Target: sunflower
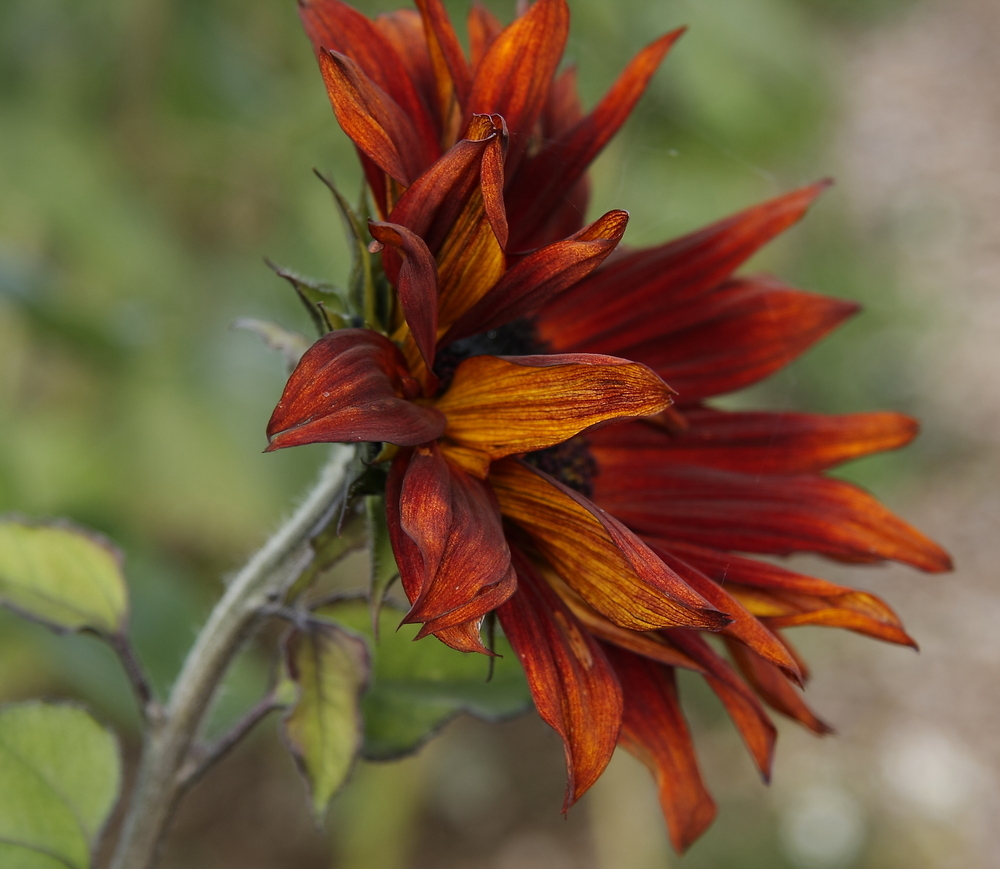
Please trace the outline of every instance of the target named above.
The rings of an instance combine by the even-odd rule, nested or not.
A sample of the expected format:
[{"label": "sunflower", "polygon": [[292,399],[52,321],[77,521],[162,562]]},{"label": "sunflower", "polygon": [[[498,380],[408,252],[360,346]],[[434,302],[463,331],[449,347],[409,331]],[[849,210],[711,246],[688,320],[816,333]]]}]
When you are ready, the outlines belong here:
[{"label": "sunflower", "polygon": [[947,553],[856,486],[822,473],[845,460],[902,446],[916,435],[916,422],[895,412],[837,416],[720,410],[707,401],[755,383],[791,361],[856,310],[853,304],[790,288],[770,277],[733,275],[746,258],[801,217],[826,184],[804,188],[655,248],[618,250],[628,215],[616,210],[582,227],[587,197],[586,167],[626,117],[679,32],[669,33],[641,52],[590,114],[580,111],[571,71],[557,72],[569,28],[565,0],[539,0],[505,29],[479,6],[469,16],[471,57],[466,58],[440,2],[418,0],[419,12],[404,10],[371,21],[337,0],[310,0],[300,6],[338,121],[357,146],[380,215],[368,225],[390,289],[388,313],[379,324],[330,331],[307,351],[290,378],[268,426],[269,450],[320,441],[381,443],[378,460],[388,464],[385,492],[387,523],[412,621],[457,650],[490,653],[479,634],[484,617],[494,612],[527,674],[536,708],[564,740],[569,778],[564,810],[595,783],[618,743],[639,757],[654,774],[673,844],[683,851],[715,817],[678,699],[676,668],[697,671],[721,699],[766,780],[776,735],[764,704],[821,734],[830,730],[801,699],[806,668],[782,630],[802,623],[842,627],[893,643],[914,644],[891,609],[875,596],[752,557],[810,552],[851,563],[896,560],[933,573],[951,568]]}]

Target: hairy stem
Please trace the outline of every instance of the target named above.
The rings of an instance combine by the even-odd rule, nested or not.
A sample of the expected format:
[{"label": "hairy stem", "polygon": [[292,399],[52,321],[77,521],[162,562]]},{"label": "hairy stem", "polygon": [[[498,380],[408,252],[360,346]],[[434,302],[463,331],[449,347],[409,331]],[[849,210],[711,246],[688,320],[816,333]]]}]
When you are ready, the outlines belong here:
[{"label": "hairy stem", "polygon": [[230,584],[205,623],[187,657],[161,717],[148,730],[137,777],[111,869],[150,869],[154,865],[168,825],[184,786],[182,772],[195,739],[224,676],[237,651],[261,621],[266,608],[281,600],[285,591],[311,560],[308,540],[329,517],[344,492],[347,470],[354,453],[353,448],[337,445],[315,488],[292,516],[247,563]]}]

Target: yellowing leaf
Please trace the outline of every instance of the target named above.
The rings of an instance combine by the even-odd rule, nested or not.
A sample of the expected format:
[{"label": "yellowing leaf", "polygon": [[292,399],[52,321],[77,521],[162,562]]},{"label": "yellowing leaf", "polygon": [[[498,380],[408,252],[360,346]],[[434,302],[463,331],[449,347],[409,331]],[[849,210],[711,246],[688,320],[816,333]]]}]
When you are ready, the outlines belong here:
[{"label": "yellowing leaf", "polygon": [[115,737],[84,710],[71,706],[31,702],[7,707],[0,712],[0,866],[22,869],[46,869],[57,866],[86,869],[91,865],[91,853],[118,796],[122,767]]},{"label": "yellowing leaf", "polygon": [[0,602],[55,629],[73,631],[88,629],[109,635],[121,632],[128,608],[127,593],[119,552],[109,544],[82,531],[60,525],[35,525],[8,520],[0,523]]},{"label": "yellowing leaf", "polygon": [[365,643],[333,625],[317,625],[304,632],[295,632],[287,642],[286,657],[289,674],[299,687],[298,700],[284,719],[285,733],[294,756],[310,784],[314,811],[318,820],[322,820],[330,800],[349,774],[361,744],[360,699],[368,681],[369,657]]}]

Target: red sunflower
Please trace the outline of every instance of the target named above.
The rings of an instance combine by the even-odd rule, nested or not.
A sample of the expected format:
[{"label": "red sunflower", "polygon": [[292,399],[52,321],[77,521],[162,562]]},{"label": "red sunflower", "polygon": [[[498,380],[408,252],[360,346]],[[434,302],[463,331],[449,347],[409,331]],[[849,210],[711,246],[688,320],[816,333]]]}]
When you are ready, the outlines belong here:
[{"label": "red sunflower", "polygon": [[[385,323],[330,332],[307,352],[293,373],[268,426],[270,449],[323,441],[387,443],[386,515],[404,590],[413,605],[406,618],[459,650],[484,652],[479,625],[493,611],[524,667],[539,713],[564,739],[569,773],[566,808],[593,784],[620,743],[651,767],[674,845],[682,851],[706,828],[716,809],[701,780],[677,693],[676,667],[698,671],[724,703],[766,779],[776,734],[763,703],[821,733],[828,729],[800,698],[804,666],[780,629],[801,624],[840,626],[891,642],[913,644],[890,607],[871,594],[808,577],[751,556],[812,552],[846,562],[900,561],[930,572],[950,569],[948,554],[857,487],[822,473],[848,459],[904,445],[917,433],[914,421],[893,412],[832,417],[809,414],[726,412],[705,402],[758,381],[782,367],[855,311],[853,304],[793,289],[769,277],[732,277],[735,270],[762,245],[800,218],[824,185],[806,188],[659,247],[610,255],[623,235],[628,215],[616,210],[581,229],[587,191],[584,170],[625,118],[679,31],[643,50],[590,115],[580,112],[570,73],[556,74],[569,26],[565,0],[540,0],[506,29],[478,6],[470,17],[471,61],[465,57],[439,2],[417,0],[421,12],[402,11],[370,21],[337,0],[314,0],[301,6],[338,119],[357,146],[383,220],[370,222],[391,293]],[[730,660],[705,641],[702,630],[720,634]]]}]

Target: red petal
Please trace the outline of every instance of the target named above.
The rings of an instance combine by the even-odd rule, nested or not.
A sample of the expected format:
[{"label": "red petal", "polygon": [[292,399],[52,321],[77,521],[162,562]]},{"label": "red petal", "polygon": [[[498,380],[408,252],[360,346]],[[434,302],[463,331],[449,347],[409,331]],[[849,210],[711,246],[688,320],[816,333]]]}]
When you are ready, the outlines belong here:
[{"label": "red petal", "polygon": [[727,648],[740,671],[764,701],[775,710],[799,722],[819,735],[834,733],[834,729],[817,717],[803,700],[800,692],[790,684],[784,674],[776,667],[745,647],[731,641],[727,641]]},{"label": "red petal", "polygon": [[561,58],[568,34],[569,11],[565,0],[538,0],[527,12],[504,29],[492,43],[476,70],[466,106],[466,112],[496,112],[504,117],[514,140],[526,138],[544,107],[551,81]]},{"label": "red petal", "polygon": [[661,561],[648,547],[617,520],[579,494],[519,460],[505,459],[493,465],[489,478],[505,516],[529,534],[544,557],[564,581],[591,606],[618,626],[635,630],[648,630],[663,626],[685,626],[716,630],[728,623],[728,618],[710,607]]},{"label": "red petal", "polygon": [[664,632],[674,644],[701,664],[707,672],[705,676],[706,681],[722,702],[737,728],[765,781],[769,781],[777,733],[774,725],[755,695],[723,658],[716,654],[700,635],[692,631],[670,630]]},{"label": "red petal", "polygon": [[299,13],[306,31],[319,55],[322,48],[339,52],[355,61],[373,83],[392,98],[414,125],[419,136],[405,143],[407,148],[417,152],[419,165],[427,165],[440,155],[439,135],[429,106],[422,98],[407,60],[409,51],[389,38],[386,30],[340,0],[299,0]]},{"label": "red petal", "polygon": [[936,544],[889,511],[863,490],[843,481],[816,476],[767,477],[696,467],[663,466],[645,469],[643,475],[598,475],[594,499],[641,534],[680,540],[716,549],[786,555],[801,551],[815,552],[847,562],[901,561],[931,573],[950,570],[950,557]]},{"label": "red petal", "polygon": [[410,376],[401,353],[391,341],[368,329],[342,329],[327,334],[307,350],[290,377],[268,424],[269,451],[285,447],[321,442],[340,442],[379,441],[402,445],[419,444],[439,437],[444,430],[445,418],[433,408],[418,406],[409,400],[419,388]]},{"label": "red petal", "polygon": [[601,648],[558,597],[534,572],[527,560],[515,550],[513,557],[518,576],[518,591],[497,612],[503,630],[522,664],[539,714],[562,738],[565,746],[568,779],[563,811],[567,810],[598,778],[609,762],[618,739],[622,720],[622,693],[614,673]]},{"label": "red petal", "polygon": [[661,37],[645,48],[632,60],[609,91],[591,113],[523,165],[510,192],[509,211],[516,216],[515,225],[518,231],[511,246],[516,250],[526,247],[536,230],[541,227],[571,187],[582,177],[587,167],[615,134],[629,115],[668,51],[683,32],[682,28]]},{"label": "red petal", "polygon": [[369,79],[357,63],[339,52],[323,50],[319,56],[320,66],[331,102],[340,125],[361,151],[390,176],[405,187],[419,175],[422,168],[420,154],[411,146],[418,138],[418,133],[411,120],[395,101]]},{"label": "red petal", "polygon": [[438,293],[437,270],[434,258],[423,239],[407,228],[398,224],[369,221],[369,230],[373,238],[393,248],[401,257],[402,263],[394,280],[402,312],[429,371],[433,367],[437,329],[437,313]]},{"label": "red petal", "polygon": [[526,256],[505,274],[476,304],[457,320],[440,344],[444,346],[462,337],[479,333],[506,323],[530,312],[554,296],[572,286],[596,268],[614,250],[624,233],[628,220],[627,212],[616,210],[609,212],[589,226],[567,239],[547,246]]},{"label": "red petal", "polygon": [[657,370],[680,393],[682,403],[688,404],[709,396],[735,391],[758,381],[779,370],[859,309],[855,303],[792,289],[771,278],[759,278],[731,280],[707,294],[617,333],[602,346],[616,345],[620,354],[642,362]]},{"label": "red petal", "polygon": [[441,455],[435,443],[396,457],[387,486],[387,519],[404,589],[413,606],[404,621],[425,623],[429,631],[439,631],[479,619],[513,593],[515,586],[510,566],[510,553],[501,526],[499,509],[489,487],[449,464]]},{"label": "red petal", "polygon": [[737,639],[763,658],[787,671],[797,681],[802,682],[802,675],[796,662],[779,639],[732,596],[705,575],[664,548],[652,547],[654,552],[692,588],[718,610],[726,613],[734,621],[722,629],[723,634]]},{"label": "red petal", "polygon": [[616,333],[640,326],[651,318],[662,328],[661,312],[705,292],[721,283],[750,256],[770,240],[801,218],[808,206],[829,185],[823,182],[760,205],[664,245],[626,253],[547,305],[539,314],[539,324],[543,338],[559,349],[597,350],[599,346],[617,345]]},{"label": "red petal", "polygon": [[595,431],[590,439],[592,452],[599,465],[610,473],[623,466],[638,469],[665,463],[702,466],[758,474],[790,474],[818,472],[855,458],[903,446],[915,437],[919,425],[912,418],[893,412],[864,413],[836,416],[812,414],[759,412],[731,412],[705,408],[692,408],[683,412],[684,431],[674,432],[643,423],[632,423]]},{"label": "red petal", "polygon": [[660,801],[674,848],[681,854],[705,831],[715,817],[717,807],[703,782],[698,768],[695,748],[679,702],[675,673],[673,669],[611,647],[606,647],[606,653],[620,679],[625,700],[621,745],[646,765],[656,779]]}]

